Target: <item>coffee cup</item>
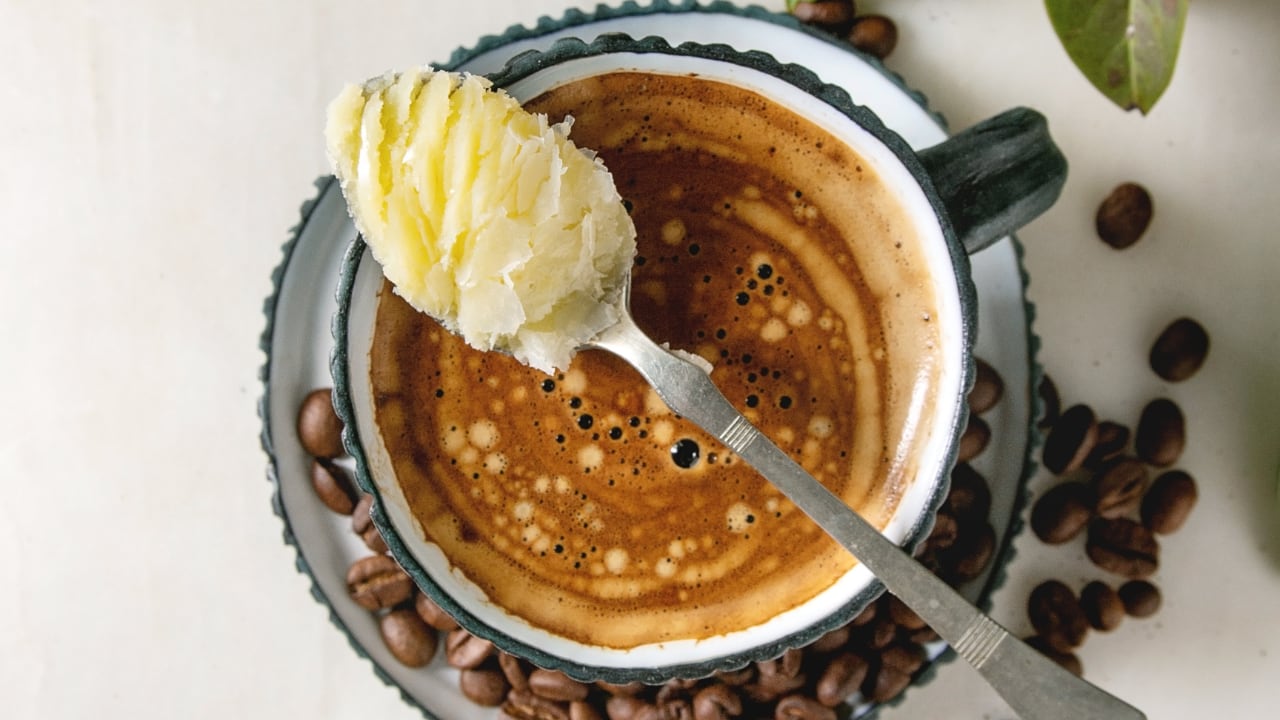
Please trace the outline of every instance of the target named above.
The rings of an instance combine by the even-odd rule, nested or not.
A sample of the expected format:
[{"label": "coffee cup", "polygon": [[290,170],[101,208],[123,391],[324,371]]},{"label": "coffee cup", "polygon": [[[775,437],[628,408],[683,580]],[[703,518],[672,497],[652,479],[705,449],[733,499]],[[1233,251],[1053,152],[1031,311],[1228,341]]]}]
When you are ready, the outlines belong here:
[{"label": "coffee cup", "polygon": [[[1037,113],[1014,109],[917,154],[867,110],[805,69],[753,52],[607,34],[589,44],[571,38],[515,58],[491,79],[533,110],[574,119],[573,139],[601,155],[631,210],[639,235],[631,304],[638,323],[658,340],[708,361],[713,380],[753,423],[892,540],[909,550],[926,537],[945,493],[967,412],[964,398],[972,382],[976,300],[966,256],[1022,225],[1053,204],[1067,169]],[[850,620],[883,590],[876,580],[725,446],[673,414],[623,361],[598,352],[581,352],[570,367],[550,377],[498,354],[476,352],[395,297],[361,242],[354,243],[344,262],[335,317],[334,396],[361,486],[376,497],[372,517],[393,555],[423,591],[472,633],[536,664],[585,680],[660,682],[736,668],[806,644]]]}]

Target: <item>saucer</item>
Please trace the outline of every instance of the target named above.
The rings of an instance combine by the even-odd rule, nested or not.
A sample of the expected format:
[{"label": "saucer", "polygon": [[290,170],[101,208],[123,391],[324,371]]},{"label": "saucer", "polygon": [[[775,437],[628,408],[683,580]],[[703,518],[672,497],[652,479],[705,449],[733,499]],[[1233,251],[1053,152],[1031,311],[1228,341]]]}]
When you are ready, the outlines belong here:
[{"label": "saucer", "polygon": [[[260,342],[268,357],[261,373],[265,388],[260,407],[263,446],[270,458],[268,476],[274,486],[273,506],[284,525],[284,540],[296,548],[298,569],[312,579],[312,594],[329,609],[331,618],[359,654],[370,659],[376,673],[431,718],[473,717],[486,713],[466,700],[457,688],[457,672],[447,667],[440,656],[426,669],[410,669],[399,664],[383,646],[373,615],[355,605],[345,594],[346,567],[369,552],[350,529],[350,519],[327,511],[310,488],[307,456],[298,444],[292,427],[300,399],[312,388],[329,386],[330,318],[337,307],[332,292],[342,257],[355,234],[338,185],[327,177],[317,182],[317,197],[303,206],[302,216],[273,275],[274,292],[265,303],[267,326]],[[782,61],[806,65],[827,81],[845,88],[856,102],[867,105],[913,146],[926,147],[946,137],[942,118],[928,109],[925,100],[875,60],[854,52],[847,44],[799,25],[791,17],[722,3],[707,5],[658,2],[642,8],[631,2],[617,8],[601,6],[591,12],[571,11],[558,21],[544,18],[533,28],[514,26],[501,35],[482,38],[474,48],[457,50],[444,67],[478,73],[494,72],[518,52],[545,47],[559,37],[576,36],[588,40],[607,32],[662,36],[670,42],[725,43],[740,49],[764,50]],[[961,588],[966,596],[984,608],[1002,580],[1024,499],[1025,482],[1034,468],[1028,457],[1038,440],[1032,421],[1039,370],[1034,358],[1037,341],[1030,328],[1035,311],[1025,299],[1026,277],[1017,240],[1009,237],[972,258],[972,270],[980,301],[976,354],[996,368],[1006,383],[1005,399],[982,417],[991,425],[993,441],[985,452],[971,464],[990,481],[993,498],[991,518],[1001,545],[987,574]],[[930,649],[934,660],[951,656],[941,644]],[[916,679],[919,683],[932,675],[929,669]]]}]

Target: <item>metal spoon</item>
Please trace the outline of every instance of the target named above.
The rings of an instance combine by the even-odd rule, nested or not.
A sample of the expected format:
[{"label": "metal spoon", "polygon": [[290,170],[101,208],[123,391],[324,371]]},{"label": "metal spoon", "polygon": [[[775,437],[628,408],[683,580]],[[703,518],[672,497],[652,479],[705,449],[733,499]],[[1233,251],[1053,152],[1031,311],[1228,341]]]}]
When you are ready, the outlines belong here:
[{"label": "metal spoon", "polygon": [[1019,716],[1027,720],[1075,720],[1082,717],[1098,720],[1145,719],[1144,713],[1073,674],[1018,640],[889,540],[808,473],[747,420],[729,402],[700,366],[656,344],[638,326],[629,313],[630,276],[619,304],[620,319],[584,346],[610,351],[636,368],[673,411],[709,432],[749,463],[882,581],[885,587],[926,621],[965,660],[976,669]]}]

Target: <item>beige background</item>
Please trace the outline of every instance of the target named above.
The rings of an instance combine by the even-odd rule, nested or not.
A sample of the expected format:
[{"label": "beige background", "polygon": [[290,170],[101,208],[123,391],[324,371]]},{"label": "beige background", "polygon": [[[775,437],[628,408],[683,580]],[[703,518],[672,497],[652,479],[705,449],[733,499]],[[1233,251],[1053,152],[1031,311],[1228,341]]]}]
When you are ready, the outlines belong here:
[{"label": "beige background", "polygon": [[[325,168],[319,132],[323,107],[342,82],[446,56],[456,46],[572,6],[563,0],[469,0],[465,2],[217,2],[0,0],[0,43],[8,70],[0,87],[0,209],[6,225],[0,245],[0,498],[0,695],[11,718],[417,718],[353,651],[310,597],[270,508],[255,411],[262,298],[299,203]],[[1092,638],[1081,654],[1090,678],[1144,707],[1153,718],[1270,716],[1280,671],[1280,506],[1275,488],[1280,438],[1280,326],[1273,277],[1280,268],[1280,142],[1273,131],[1280,112],[1280,6],[1268,0],[1201,0],[1193,4],[1177,75],[1167,95],[1147,118],[1114,109],[1074,70],[1054,38],[1041,3],[1028,0],[866,0],[899,21],[902,43],[889,62],[958,128],[1017,103],[1043,110],[1072,163],[1072,176],[1057,208],[1023,232],[1046,365],[1069,401],[1088,401],[1103,415],[1132,423],[1146,400],[1167,393],[1188,411],[1190,444],[1181,464],[1200,480],[1202,501],[1188,526],[1164,545],[1162,613]],[[970,670],[954,664],[885,718],[1003,718],[1011,715]],[[1055,575],[1077,584],[1092,576],[1078,546],[1048,551],[1027,535],[996,604],[996,618],[1024,632],[1023,603],[1031,585]],[[1145,350],[1164,323],[1185,313],[1204,321],[1215,343],[1208,364],[1194,380],[1169,388],[1145,369]],[[1141,244],[1118,254],[1092,237],[1092,210],[1114,184],[1132,178],[1151,188],[1157,219]]]}]

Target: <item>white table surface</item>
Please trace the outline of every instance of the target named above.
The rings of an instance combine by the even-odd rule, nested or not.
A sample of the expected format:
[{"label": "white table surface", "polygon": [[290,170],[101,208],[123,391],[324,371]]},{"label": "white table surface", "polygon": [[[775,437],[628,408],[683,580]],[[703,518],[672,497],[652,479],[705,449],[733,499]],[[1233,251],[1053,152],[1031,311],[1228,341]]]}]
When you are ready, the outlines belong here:
[{"label": "white table surface", "polygon": [[[343,82],[447,56],[455,46],[572,6],[564,0],[177,2],[149,0],[0,0],[0,43],[8,72],[0,83],[0,208],[7,227],[0,243],[0,498],[0,690],[5,718],[420,718],[373,675],[312,599],[271,512],[256,412],[262,301],[299,203],[326,167],[320,135],[323,107]],[[1041,3],[1030,0],[867,0],[859,5],[891,14],[901,27],[901,45],[888,62],[960,128],[1017,103],[1043,110],[1073,166],[1058,206],[1023,232],[1045,365],[1068,401],[1087,401],[1103,416],[1134,423],[1143,403],[1163,393],[1179,401],[1188,415],[1189,445],[1180,464],[1200,481],[1201,500],[1187,527],[1164,542],[1159,615],[1091,638],[1080,653],[1090,678],[1144,708],[1152,718],[1274,717],[1280,669],[1280,508],[1275,484],[1280,451],[1280,314],[1272,277],[1280,270],[1279,5],[1269,0],[1194,2],[1174,83],[1149,117],[1122,113],[1093,90],[1069,62],[1053,34]],[[1080,546],[1047,549],[1025,533],[993,613],[1021,633],[1028,588],[1050,576],[1078,583],[1093,576]],[[1008,718],[1011,714],[967,667],[954,663],[885,718]],[[1207,325],[1214,345],[1204,370],[1186,384],[1166,385],[1145,367],[1150,342],[1166,322],[1187,313]],[[1156,198],[1156,221],[1138,246],[1116,253],[1093,237],[1092,212],[1112,186],[1128,179],[1144,183]]]}]

